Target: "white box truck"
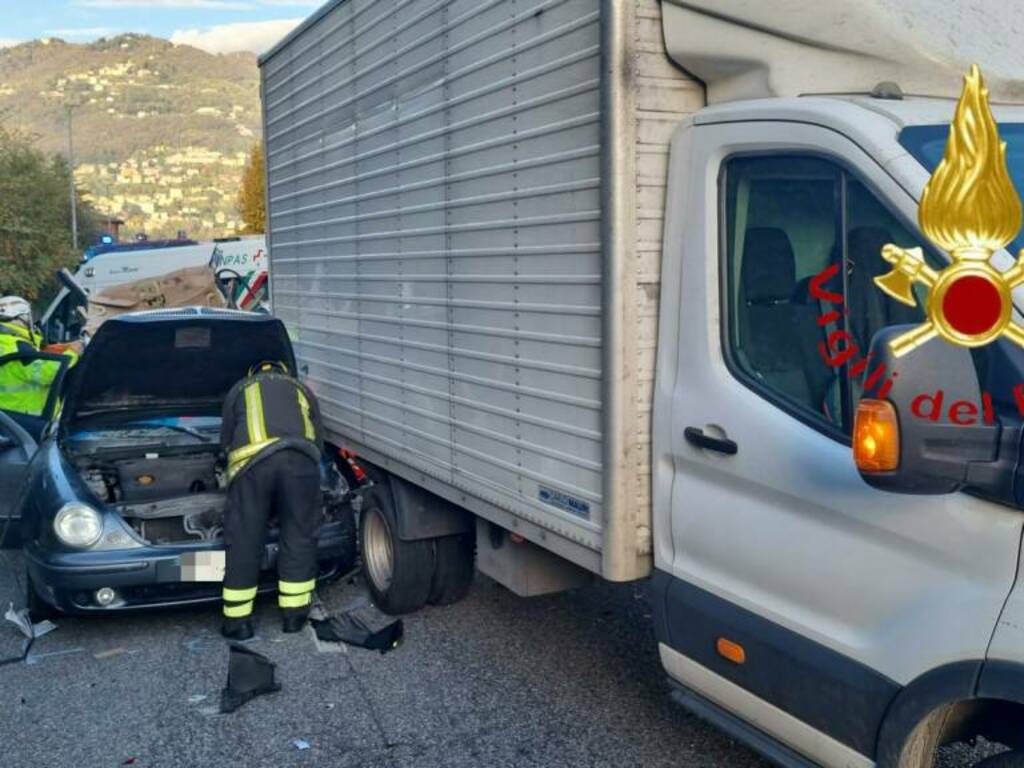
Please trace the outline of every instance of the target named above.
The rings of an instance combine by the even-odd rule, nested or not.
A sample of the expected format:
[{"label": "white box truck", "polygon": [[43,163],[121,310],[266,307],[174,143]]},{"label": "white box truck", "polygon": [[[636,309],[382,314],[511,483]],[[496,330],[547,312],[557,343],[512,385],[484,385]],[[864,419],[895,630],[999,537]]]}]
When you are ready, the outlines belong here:
[{"label": "white box truck", "polygon": [[362,509],[361,536],[368,583],[378,605],[397,613],[460,598],[475,567],[524,596],[563,589],[597,576],[617,582],[648,578],[662,660],[682,702],[785,765],[931,766],[939,745],[982,737],[1024,749],[1024,585],[1016,586],[1024,520],[1015,490],[1012,398],[996,398],[1002,442],[975,462],[972,483],[955,482],[940,495],[908,496],[865,483],[851,459],[851,433],[876,331],[921,319],[921,309],[889,300],[872,282],[889,268],[879,254],[884,243],[918,247],[936,264],[947,258],[919,231],[916,204],[943,151],[963,74],[974,60],[986,70],[1013,178],[1024,179],[1024,100],[1014,34],[1024,28],[1024,6],[1010,2],[994,10],[976,2],[754,3],[744,0],[338,0],[328,3],[261,59],[273,308],[290,328],[303,374],[318,394],[332,442],[357,450],[376,481]]}]

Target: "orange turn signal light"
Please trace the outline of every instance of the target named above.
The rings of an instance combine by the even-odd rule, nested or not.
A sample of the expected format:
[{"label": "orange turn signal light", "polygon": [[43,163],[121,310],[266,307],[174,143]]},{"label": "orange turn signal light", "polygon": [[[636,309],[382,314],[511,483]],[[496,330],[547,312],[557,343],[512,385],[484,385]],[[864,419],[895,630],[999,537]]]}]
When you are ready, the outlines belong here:
[{"label": "orange turn signal light", "polygon": [[859,402],[856,413],[853,434],[853,449],[856,466],[860,471],[869,473],[893,471],[899,466],[900,448],[899,424],[894,406],[888,401],[865,398]]},{"label": "orange turn signal light", "polygon": [[716,644],[716,649],[720,656],[738,665],[744,664],[746,660],[745,650],[742,645],[729,640],[723,637],[718,637]]}]

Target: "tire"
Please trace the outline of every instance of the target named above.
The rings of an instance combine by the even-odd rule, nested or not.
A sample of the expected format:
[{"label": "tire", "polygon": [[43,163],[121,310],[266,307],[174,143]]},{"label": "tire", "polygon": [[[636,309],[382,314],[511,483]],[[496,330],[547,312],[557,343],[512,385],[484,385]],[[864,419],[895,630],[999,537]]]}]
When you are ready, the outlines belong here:
[{"label": "tire", "polygon": [[435,568],[428,598],[429,603],[437,605],[451,605],[461,600],[467,595],[472,583],[474,572],[475,544],[475,531],[463,534],[434,538],[435,558]]},{"label": "tire", "polygon": [[1024,768],[1024,751],[1018,751],[1014,750],[997,754],[987,758],[977,763],[976,768]]},{"label": "tire", "polygon": [[432,540],[404,541],[399,539],[391,499],[385,483],[376,486],[361,514],[359,537],[366,580],[375,604],[384,612],[390,614],[402,614],[414,612],[425,605],[430,594],[434,570],[434,549]]},{"label": "tire", "polygon": [[25,603],[28,610],[30,619],[34,624],[44,620],[57,618],[60,612],[55,608],[38,596],[37,592],[31,578],[26,568],[24,573],[25,579]]}]

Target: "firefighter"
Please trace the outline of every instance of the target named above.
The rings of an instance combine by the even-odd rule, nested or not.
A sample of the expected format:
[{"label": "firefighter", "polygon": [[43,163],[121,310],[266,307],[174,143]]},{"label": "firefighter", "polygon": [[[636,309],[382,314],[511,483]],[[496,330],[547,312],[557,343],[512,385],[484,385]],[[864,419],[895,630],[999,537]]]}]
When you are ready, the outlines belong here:
[{"label": "firefighter", "polygon": [[[10,364],[0,367],[0,409],[33,416],[40,416],[45,408],[53,380],[58,371],[58,366],[44,359],[20,364]],[[42,336],[34,326],[31,306],[27,300],[17,296],[0,297],[0,358],[10,355],[39,353],[42,349]],[[78,350],[73,346],[61,351],[70,359],[69,366],[74,365],[78,358]]]},{"label": "firefighter", "polygon": [[279,520],[278,597],[284,632],[298,632],[304,625],[309,613],[317,571],[317,535],[321,511],[320,462],[323,434],[319,405],[311,391],[291,375],[282,362],[264,362],[257,365],[229,391],[224,402],[221,441],[228,458],[228,502],[225,517],[226,570],[223,591],[223,636],[240,641],[253,636],[251,615],[256,595],[268,518],[275,512]]}]

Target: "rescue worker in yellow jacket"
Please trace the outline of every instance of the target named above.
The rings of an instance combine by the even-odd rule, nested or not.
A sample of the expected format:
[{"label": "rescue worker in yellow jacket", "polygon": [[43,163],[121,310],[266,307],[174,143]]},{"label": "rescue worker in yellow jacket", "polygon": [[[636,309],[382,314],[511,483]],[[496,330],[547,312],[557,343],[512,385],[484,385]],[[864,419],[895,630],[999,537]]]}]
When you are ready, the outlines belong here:
[{"label": "rescue worker in yellow jacket", "polygon": [[311,391],[292,376],[282,362],[264,362],[255,367],[229,391],[223,404],[221,442],[228,456],[228,501],[224,523],[226,569],[223,590],[224,621],[221,633],[226,637],[243,641],[253,635],[251,616],[257,591],[267,520],[276,513],[280,533],[278,563],[278,600],[285,632],[297,632],[304,626],[310,609],[317,572],[317,536],[321,514],[320,458],[324,438],[319,406]]},{"label": "rescue worker in yellow jacket", "polygon": [[[0,409],[33,416],[40,416],[45,408],[53,381],[60,367],[51,361],[37,360],[30,362],[0,365]],[[33,324],[32,310],[28,300],[15,296],[0,297],[0,358],[14,354],[37,353],[42,351],[42,337]],[[74,365],[78,358],[77,352],[72,348],[61,352],[70,358],[69,365]]]}]

